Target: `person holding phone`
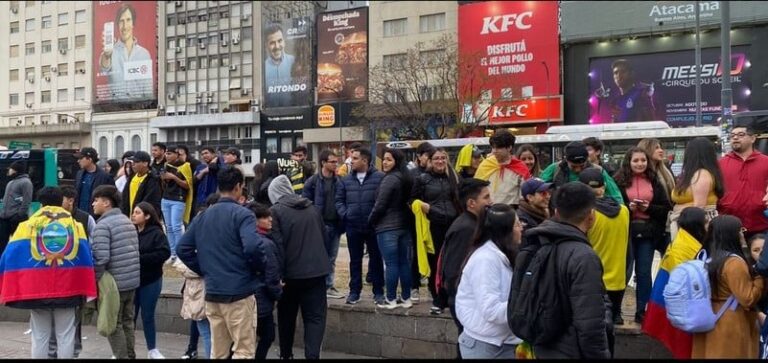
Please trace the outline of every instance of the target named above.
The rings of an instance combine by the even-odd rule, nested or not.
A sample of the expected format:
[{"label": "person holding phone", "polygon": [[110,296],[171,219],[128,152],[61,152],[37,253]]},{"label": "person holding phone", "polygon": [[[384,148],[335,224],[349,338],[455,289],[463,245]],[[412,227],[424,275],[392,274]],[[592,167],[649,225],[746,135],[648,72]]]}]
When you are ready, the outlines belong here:
[{"label": "person holding phone", "polygon": [[658,248],[663,249],[659,251],[663,256],[667,245],[655,243],[664,237],[667,215],[671,208],[671,203],[664,188],[660,183],[649,166],[650,157],[643,148],[633,147],[628,150],[620,167],[614,178],[621,191],[624,200],[629,201],[627,205],[630,211],[630,247],[627,254],[627,283],[631,277],[633,261],[636,278],[636,305],[635,322],[641,323],[645,315],[645,308],[650,296],[652,285],[652,279],[651,274],[654,251]]},{"label": "person holding phone", "polygon": [[[135,98],[140,99],[153,98],[153,61],[148,50],[139,45],[134,33],[136,17],[136,11],[132,5],[124,3],[118,8],[114,22],[106,22],[102,34],[103,50],[99,59],[100,73],[108,75],[112,98]],[[114,40],[115,23],[119,32],[119,39]]]}]

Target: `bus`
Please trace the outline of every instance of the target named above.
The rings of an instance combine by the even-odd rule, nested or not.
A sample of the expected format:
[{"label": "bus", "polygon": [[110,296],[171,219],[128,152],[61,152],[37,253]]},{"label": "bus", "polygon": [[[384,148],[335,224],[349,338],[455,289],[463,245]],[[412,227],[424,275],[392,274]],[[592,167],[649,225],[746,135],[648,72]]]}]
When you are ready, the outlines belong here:
[{"label": "bus", "polygon": [[[721,133],[720,127],[713,126],[673,128],[663,121],[645,121],[608,124],[552,126],[544,134],[526,135],[517,135],[515,143],[517,147],[524,144],[532,144],[538,151],[538,159],[543,170],[550,164],[563,158],[563,149],[566,144],[572,141],[579,141],[589,137],[598,137],[605,145],[602,152],[603,162],[614,162],[619,166],[626,151],[644,138],[654,138],[659,139],[670,160],[673,172],[678,173],[681,169],[684,150],[687,142],[696,137],[705,137],[715,142],[719,149]],[[475,137],[471,138],[378,142],[377,149],[382,150],[386,147],[395,148],[403,150],[410,160],[415,160],[415,150],[422,142],[429,142],[436,147],[443,148],[448,152],[451,160],[455,161],[458,153],[462,147],[468,144],[474,144],[485,154],[490,153],[489,137]]]},{"label": "bus", "polygon": [[[49,186],[74,185],[75,179],[79,166],[75,154],[79,150],[71,149],[62,149],[48,148],[46,149],[18,150],[0,150],[0,196],[4,195],[6,186],[10,180],[7,174],[9,168],[12,163],[16,161],[26,161],[28,169],[28,174],[33,185],[33,201],[30,207],[30,215],[39,209],[40,205],[37,199],[37,192],[44,187]],[[0,200],[0,208],[2,208],[2,203]]]}]

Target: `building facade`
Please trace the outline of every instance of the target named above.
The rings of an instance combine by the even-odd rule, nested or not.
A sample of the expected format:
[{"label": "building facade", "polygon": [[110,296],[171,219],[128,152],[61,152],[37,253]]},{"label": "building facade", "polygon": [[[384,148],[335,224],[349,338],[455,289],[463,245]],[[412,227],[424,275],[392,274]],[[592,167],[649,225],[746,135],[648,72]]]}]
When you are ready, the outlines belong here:
[{"label": "building facade", "polygon": [[13,142],[21,142],[34,148],[51,147],[75,149],[90,143],[91,122],[91,41],[91,19],[92,3],[69,1],[10,1],[0,4],[0,47],[7,56],[4,62],[0,62],[0,144],[7,146]]}]

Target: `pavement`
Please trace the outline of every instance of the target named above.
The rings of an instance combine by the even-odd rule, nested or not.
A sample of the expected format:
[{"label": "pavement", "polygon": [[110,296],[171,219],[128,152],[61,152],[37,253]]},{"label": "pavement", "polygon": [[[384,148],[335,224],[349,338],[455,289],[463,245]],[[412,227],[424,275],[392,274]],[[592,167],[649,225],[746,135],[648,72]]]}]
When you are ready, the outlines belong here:
[{"label": "pavement", "polygon": [[[15,322],[0,322],[0,359],[30,359],[31,343],[31,336],[28,332],[30,324]],[[109,359],[112,355],[111,349],[106,338],[97,333],[95,326],[83,326],[83,350],[78,358],[85,359]],[[157,333],[157,347],[166,358],[173,359],[179,359],[184,353],[188,343],[188,335],[166,333]],[[379,359],[375,357],[360,356],[328,351],[322,351],[321,355],[322,359]],[[145,359],[147,355],[147,350],[142,331],[136,331],[135,350],[138,359]],[[277,345],[273,344],[267,359],[278,359],[278,349]],[[294,357],[304,359],[303,349],[294,348]],[[198,345],[199,351],[203,349],[201,340]]]}]

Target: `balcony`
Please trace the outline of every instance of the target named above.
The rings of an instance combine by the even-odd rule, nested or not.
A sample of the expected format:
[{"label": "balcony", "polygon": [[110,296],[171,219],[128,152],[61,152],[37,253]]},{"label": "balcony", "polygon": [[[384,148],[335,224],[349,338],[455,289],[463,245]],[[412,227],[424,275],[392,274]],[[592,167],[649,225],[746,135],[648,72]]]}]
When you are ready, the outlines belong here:
[{"label": "balcony", "polygon": [[51,135],[75,135],[85,133],[90,133],[91,129],[90,123],[86,122],[76,122],[74,123],[62,123],[58,124],[36,125],[18,126],[4,127],[0,128],[0,137],[15,136],[28,136]]}]

